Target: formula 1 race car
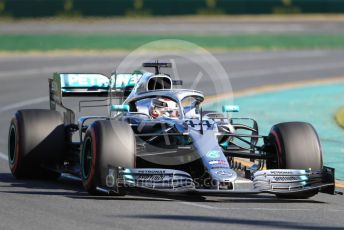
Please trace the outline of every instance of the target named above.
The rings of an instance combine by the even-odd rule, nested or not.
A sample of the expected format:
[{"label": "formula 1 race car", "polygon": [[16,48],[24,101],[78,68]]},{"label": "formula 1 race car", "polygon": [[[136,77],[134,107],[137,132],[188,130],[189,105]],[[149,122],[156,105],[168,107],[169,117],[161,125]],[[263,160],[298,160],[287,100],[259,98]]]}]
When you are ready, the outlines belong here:
[{"label": "formula 1 race car", "polygon": [[[81,178],[85,190],[92,195],[101,193],[123,195],[133,192],[143,192],[168,194],[229,196],[233,194],[247,194],[270,193],[283,198],[308,198],[320,192],[334,194],[335,184],[334,169],[323,166],[322,151],[318,136],[312,125],[304,122],[287,122],[274,125],[267,136],[259,135],[257,121],[250,118],[235,118],[228,115],[240,108],[234,105],[223,105],[221,112],[203,110],[201,106],[205,96],[197,90],[179,89],[175,85],[182,85],[182,81],[172,79],[169,75],[161,73],[160,68],[171,68],[171,63],[143,63],[143,67],[155,68],[155,73],[136,71],[132,73],[114,73],[110,78],[100,74],[55,73],[49,81],[50,97],[50,110],[34,109],[17,111],[10,124],[8,143],[9,166],[13,175],[17,178],[57,178],[64,172]],[[108,109],[108,113],[102,116],[81,116],[76,123],[75,118],[76,112],[65,106],[63,99],[68,97],[78,98],[91,97],[105,97],[101,99],[84,100],[79,102],[79,110],[89,107],[99,108],[105,105]]]}]

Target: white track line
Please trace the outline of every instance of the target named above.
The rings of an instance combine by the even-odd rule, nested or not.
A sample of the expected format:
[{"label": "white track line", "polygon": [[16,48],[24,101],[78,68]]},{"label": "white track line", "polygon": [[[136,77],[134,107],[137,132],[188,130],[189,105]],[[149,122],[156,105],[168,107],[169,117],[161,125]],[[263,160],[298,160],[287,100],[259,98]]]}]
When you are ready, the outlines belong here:
[{"label": "white track line", "polygon": [[16,109],[26,106],[30,105],[37,104],[44,102],[48,102],[49,98],[47,97],[38,97],[40,98],[36,98],[28,100],[27,100],[12,104],[5,106],[4,105],[1,109],[0,107],[0,113],[5,112]]},{"label": "white track line", "polygon": [[[68,179],[80,181],[82,180],[80,178],[69,174],[63,173],[61,176]],[[8,157],[7,154],[3,154],[5,153],[0,152],[0,159],[7,161],[8,161]]]},{"label": "white track line", "polygon": [[[233,208],[225,207],[216,207],[204,204],[202,204],[191,202],[177,202],[181,204],[182,204],[199,208],[201,208],[213,210],[243,210],[262,211],[293,211],[312,212],[317,212],[320,210],[316,209],[294,209],[286,208],[288,209],[276,208],[265,208],[253,207],[245,208],[231,207]],[[322,211],[337,212],[344,212],[344,209],[325,209]]]},{"label": "white track line", "polygon": [[[36,104],[41,103],[45,101],[48,101],[48,97],[39,97],[41,98],[36,98],[20,102],[5,106],[0,109],[0,113],[16,109],[26,106]],[[8,161],[8,155],[1,152],[0,153],[0,159],[7,161]]]},{"label": "white track line", "polygon": [[96,63],[80,64],[70,65],[56,66],[39,68],[27,69],[19,70],[5,71],[1,71],[0,74],[0,78],[20,77],[25,76],[32,76],[42,74],[48,74],[50,75],[55,72],[69,72],[73,71],[73,72],[77,69],[80,71],[84,70],[83,69],[87,70],[92,69],[106,69],[110,67],[108,66],[113,66],[113,63],[107,62],[105,62],[100,63]]},{"label": "white track line", "polygon": [[0,158],[6,161],[8,161],[8,157],[7,154],[5,154],[1,152],[0,153]]},{"label": "white track line", "polygon": [[183,202],[178,202],[178,203],[190,206],[193,206],[199,208],[211,209],[213,210],[218,209],[217,207],[209,206],[210,205],[201,204],[190,202],[185,202],[181,201]]},{"label": "white track line", "polygon": [[[50,74],[54,72],[62,72],[75,71],[75,69],[81,70],[84,69],[90,69],[94,68],[101,69],[105,69],[114,64],[111,62],[104,62],[98,63],[86,63],[70,65],[56,66],[37,68],[19,70],[1,71],[0,74],[0,78],[16,77],[25,76],[29,76],[41,74]],[[253,53],[248,55],[238,56],[234,53],[233,56],[225,57],[221,56],[217,57],[218,60],[225,61],[247,61],[252,60],[256,61],[265,60],[270,60],[296,58],[301,58],[324,57],[327,55],[327,52],[321,51],[315,51],[310,53],[297,52],[289,53],[281,55],[279,52],[275,53],[259,53],[261,52]],[[178,65],[187,65],[187,63],[181,63]],[[240,75],[240,72],[237,73]]]},{"label": "white track line", "polygon": [[74,176],[70,174],[64,173],[62,173],[61,176],[65,178],[71,179],[72,180],[81,181],[81,178],[79,177]]}]

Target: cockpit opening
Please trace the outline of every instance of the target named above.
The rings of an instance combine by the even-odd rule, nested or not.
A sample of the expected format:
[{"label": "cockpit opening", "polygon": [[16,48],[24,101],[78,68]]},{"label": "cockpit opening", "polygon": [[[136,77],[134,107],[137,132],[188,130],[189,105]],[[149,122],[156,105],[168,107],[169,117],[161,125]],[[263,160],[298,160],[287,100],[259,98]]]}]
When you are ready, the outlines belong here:
[{"label": "cockpit opening", "polygon": [[166,76],[154,76],[150,78],[148,84],[148,91],[155,90],[172,89],[172,82],[170,78]]}]

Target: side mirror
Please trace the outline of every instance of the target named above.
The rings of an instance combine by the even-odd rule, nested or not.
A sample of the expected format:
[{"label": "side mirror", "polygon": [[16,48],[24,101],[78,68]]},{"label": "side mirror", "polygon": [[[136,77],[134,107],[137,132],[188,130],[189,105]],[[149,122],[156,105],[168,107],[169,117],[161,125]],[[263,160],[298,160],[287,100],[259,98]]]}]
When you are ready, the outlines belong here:
[{"label": "side mirror", "polygon": [[111,111],[122,112],[129,112],[129,105],[117,105],[113,104],[115,105],[111,105]]},{"label": "side mirror", "polygon": [[225,112],[238,112],[240,111],[240,107],[237,105],[223,105],[222,107],[222,111]]}]

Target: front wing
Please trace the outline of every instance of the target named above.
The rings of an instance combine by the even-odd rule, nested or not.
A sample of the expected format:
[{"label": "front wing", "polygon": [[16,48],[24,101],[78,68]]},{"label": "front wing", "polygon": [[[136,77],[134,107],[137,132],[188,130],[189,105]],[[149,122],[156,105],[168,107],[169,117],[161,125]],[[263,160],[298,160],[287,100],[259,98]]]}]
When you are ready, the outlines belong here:
[{"label": "front wing", "polygon": [[229,190],[213,189],[199,189],[197,185],[198,181],[187,173],[183,171],[178,170],[154,168],[138,168],[126,169],[118,167],[119,168],[109,168],[108,174],[106,178],[105,185],[96,189],[108,193],[121,193],[130,191],[163,194],[178,194],[183,195],[194,194],[208,196],[229,196],[239,194],[257,194],[261,193],[284,194],[298,196],[312,191],[316,191],[331,194],[335,194],[334,168],[325,167],[321,170],[316,171],[306,170],[280,169],[258,171],[252,174],[252,188],[246,189],[237,188],[236,181],[233,181],[233,189]]}]

